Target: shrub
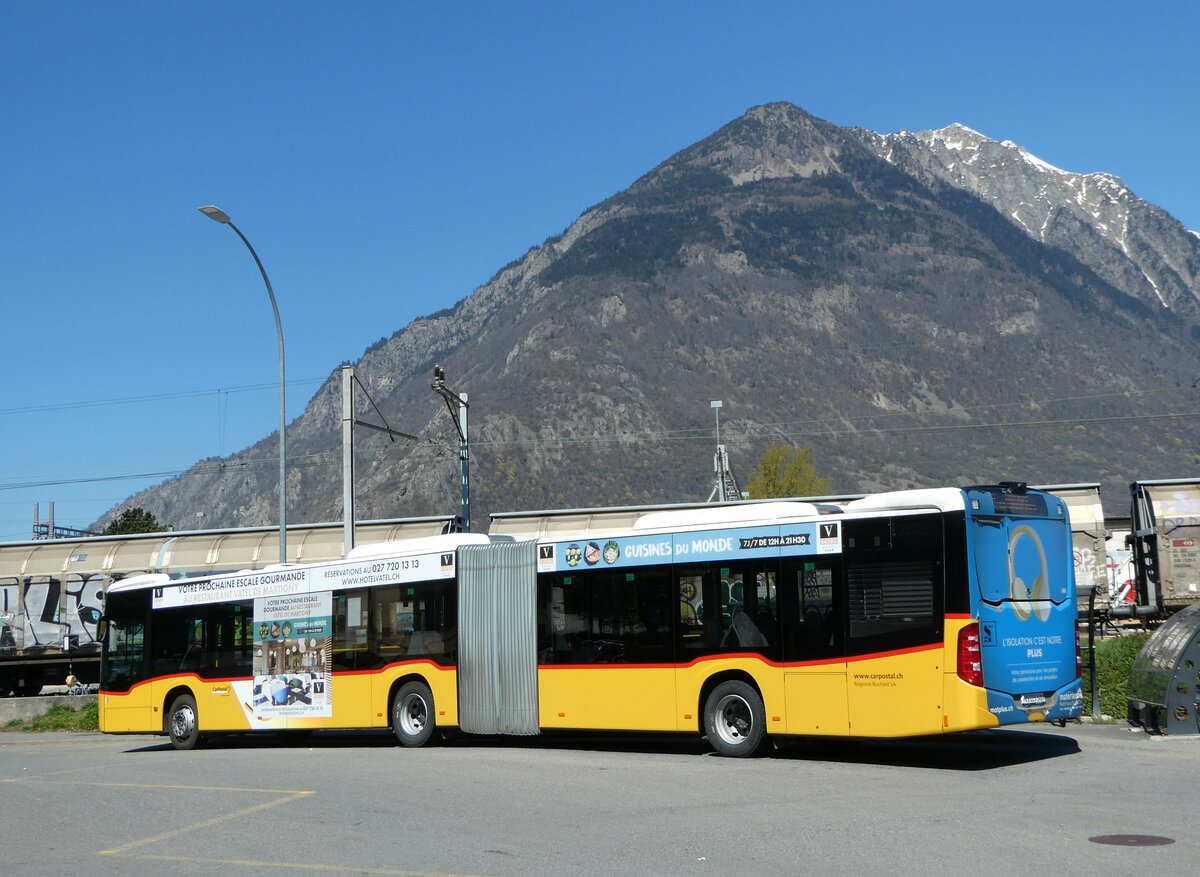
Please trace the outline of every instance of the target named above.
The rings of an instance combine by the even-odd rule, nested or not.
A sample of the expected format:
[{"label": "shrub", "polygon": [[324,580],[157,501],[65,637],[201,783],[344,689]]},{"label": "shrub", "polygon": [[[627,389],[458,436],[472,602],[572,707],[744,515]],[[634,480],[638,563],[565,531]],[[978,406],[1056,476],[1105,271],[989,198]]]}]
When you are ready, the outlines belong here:
[{"label": "shrub", "polygon": [[54,706],[45,713],[34,718],[13,720],[4,727],[9,730],[38,731],[75,731],[98,730],[98,706],[95,702],[83,706],[77,711],[68,706],[62,705]]},{"label": "shrub", "polygon": [[[1098,682],[1101,713],[1122,720],[1127,714],[1126,692],[1131,666],[1150,634],[1141,632],[1097,640],[1095,645],[1096,657],[1096,674]],[[1084,708],[1085,714],[1090,712],[1091,681],[1085,655],[1083,688],[1085,700]]]}]

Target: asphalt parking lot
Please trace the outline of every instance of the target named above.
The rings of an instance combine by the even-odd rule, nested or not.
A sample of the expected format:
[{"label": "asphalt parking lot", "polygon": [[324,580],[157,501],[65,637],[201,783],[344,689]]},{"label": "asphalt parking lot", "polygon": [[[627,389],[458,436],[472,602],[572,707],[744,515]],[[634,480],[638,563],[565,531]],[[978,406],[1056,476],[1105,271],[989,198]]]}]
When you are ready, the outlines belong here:
[{"label": "asphalt parking lot", "polygon": [[299,740],[257,735],[219,739],[202,749],[181,754],[156,737],[0,732],[1,863],[6,877],[88,872],[134,875],[368,874],[372,875],[757,874],[1001,874],[1030,869],[1080,875],[1140,871],[1193,874],[1200,850],[1195,829],[1200,738],[1154,738],[1118,725],[1076,725],[1067,728],[1041,727],[892,742],[801,741],[750,761],[718,758],[695,738],[562,735],[523,739],[469,738],[419,750],[401,749],[388,734],[319,733]]}]

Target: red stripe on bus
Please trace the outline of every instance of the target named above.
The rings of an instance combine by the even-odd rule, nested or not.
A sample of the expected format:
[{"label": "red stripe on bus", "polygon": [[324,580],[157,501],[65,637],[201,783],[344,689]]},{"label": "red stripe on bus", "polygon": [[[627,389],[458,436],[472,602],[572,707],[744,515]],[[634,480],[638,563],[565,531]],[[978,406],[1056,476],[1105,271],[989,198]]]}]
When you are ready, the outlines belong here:
[{"label": "red stripe on bus", "polygon": [[756,653],[728,653],[700,656],[690,662],[653,664],[637,663],[567,664],[538,664],[538,670],[591,670],[614,669],[688,669],[704,663],[727,660],[753,660],[777,669],[825,666],[856,663],[930,651],[939,651],[945,648],[945,642],[939,642],[901,649],[851,656],[843,656],[799,661],[777,662]]},{"label": "red stripe on bus", "polygon": [[[734,652],[700,656],[688,662],[641,663],[565,664],[537,664],[537,670],[670,669],[681,670],[716,661],[741,660],[752,660],[777,669],[825,666],[856,663],[943,649],[945,643],[932,643],[924,645],[861,655],[832,657],[799,661],[773,661],[758,653]],[[339,677],[380,675],[389,670],[404,667],[425,666],[436,670],[458,671],[457,665],[441,665],[423,658],[389,663],[384,668],[357,670],[332,671],[331,675]],[[227,682],[253,680],[254,676],[238,677],[202,678],[193,673],[176,673],[140,681],[123,693],[101,689],[99,693],[117,696],[125,695],[146,684],[173,679],[195,680],[199,686]]]},{"label": "red stripe on bus", "polygon": [[881,652],[864,655],[851,656],[847,658],[847,663],[856,663],[868,660],[874,660],[910,654],[915,654],[928,651],[941,650],[947,644],[943,642]]}]

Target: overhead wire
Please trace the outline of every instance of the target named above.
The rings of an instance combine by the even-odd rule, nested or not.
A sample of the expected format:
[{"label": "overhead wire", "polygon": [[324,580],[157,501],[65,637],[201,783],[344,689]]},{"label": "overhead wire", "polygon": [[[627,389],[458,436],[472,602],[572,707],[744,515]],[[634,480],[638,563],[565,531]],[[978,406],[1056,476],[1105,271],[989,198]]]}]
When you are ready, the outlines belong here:
[{"label": "overhead wire", "polygon": [[[806,440],[874,436],[907,433],[929,433],[989,429],[996,430],[1110,424],[1179,419],[1200,416],[1200,410],[1091,417],[1058,418],[943,424],[920,424],[857,428],[851,425],[902,417],[946,415],[1006,407],[1038,407],[1106,398],[1137,398],[1181,388],[1177,386],[1161,386],[1141,390],[1081,395],[1040,400],[1026,400],[947,408],[942,411],[911,412],[907,410],[846,417],[792,419],[759,424],[755,434],[739,434],[731,428],[724,437],[727,444],[744,444],[782,438]],[[475,440],[470,443],[474,453],[491,450],[681,443],[711,441],[712,431],[707,427],[687,427],[675,429],[516,439]],[[187,474],[204,475],[239,469],[267,468],[278,465],[277,457],[209,460],[184,468],[90,476],[28,480],[0,485],[0,491],[80,484],[174,478]],[[198,396],[215,392],[207,390],[0,410],[0,414],[24,413]],[[409,458],[417,462],[424,460],[457,459],[457,452],[431,438],[409,445]],[[286,457],[289,466],[316,465],[341,460],[340,452],[315,452]],[[385,445],[377,449],[362,446],[357,453],[370,457],[393,453]],[[278,384],[260,384],[218,391],[231,392],[273,388]],[[802,426],[818,427],[851,423],[850,429],[795,429]],[[299,381],[295,384],[314,383],[318,381]]]},{"label": "overhead wire", "polygon": [[[26,406],[4,409],[0,409],[0,416],[58,411],[116,405],[132,404],[201,397],[214,395],[258,391],[278,388],[278,382],[261,384],[245,385],[227,388],[214,388],[168,392],[135,396]],[[295,387],[325,383],[326,378],[313,379],[287,380],[284,387]]]}]

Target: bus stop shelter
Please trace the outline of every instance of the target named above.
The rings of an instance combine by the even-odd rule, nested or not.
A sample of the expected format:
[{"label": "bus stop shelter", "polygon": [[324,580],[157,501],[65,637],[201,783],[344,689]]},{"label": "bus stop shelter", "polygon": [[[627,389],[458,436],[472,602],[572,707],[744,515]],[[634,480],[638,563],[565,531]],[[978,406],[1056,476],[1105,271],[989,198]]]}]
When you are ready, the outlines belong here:
[{"label": "bus stop shelter", "polygon": [[1200,680],[1200,601],[1171,616],[1148,639],[1132,665],[1127,692],[1129,721],[1151,732],[1174,735],[1200,735],[1200,695],[1196,689]]}]

